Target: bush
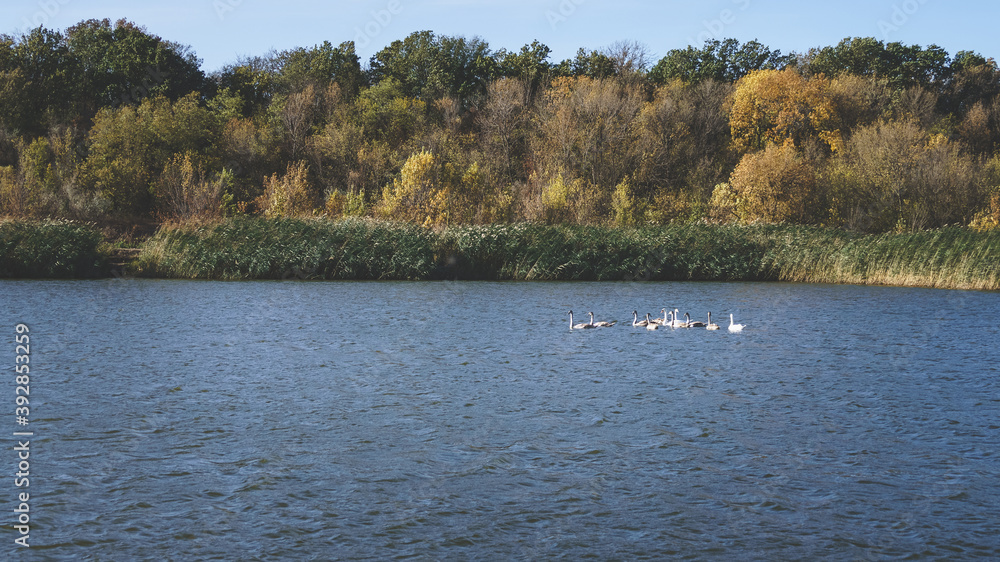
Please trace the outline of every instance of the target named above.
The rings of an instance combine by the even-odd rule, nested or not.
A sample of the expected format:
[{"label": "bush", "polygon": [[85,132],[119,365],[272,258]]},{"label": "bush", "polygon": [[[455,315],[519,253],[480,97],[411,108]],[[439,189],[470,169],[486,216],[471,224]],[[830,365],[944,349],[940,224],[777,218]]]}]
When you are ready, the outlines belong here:
[{"label": "bush", "polygon": [[67,222],[42,222],[6,221],[0,223],[0,278],[76,278],[99,277],[106,269],[107,256],[99,249],[103,241],[101,233],[91,227]]}]

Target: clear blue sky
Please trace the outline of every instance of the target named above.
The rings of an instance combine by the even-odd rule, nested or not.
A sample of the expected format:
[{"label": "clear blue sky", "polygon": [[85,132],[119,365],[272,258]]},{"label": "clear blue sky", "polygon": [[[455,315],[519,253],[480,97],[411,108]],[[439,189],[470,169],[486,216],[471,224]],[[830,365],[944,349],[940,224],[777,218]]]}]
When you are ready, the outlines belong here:
[{"label": "clear blue sky", "polygon": [[845,37],[873,36],[882,40],[927,46],[935,43],[953,55],[960,50],[970,50],[1000,60],[1000,42],[997,31],[1000,7],[995,1],[895,0],[800,1],[780,0],[639,1],[635,0],[343,0],[339,1],[299,0],[268,2],[261,0],[172,0],[168,2],[142,2],[135,0],[23,0],[4,2],[0,10],[1,33],[17,33],[40,25],[61,30],[87,18],[129,19],[163,38],[191,46],[209,73],[244,55],[261,55],[271,50],[313,46],[327,39],[335,44],[354,39],[363,62],[384,46],[417,30],[431,30],[438,34],[482,37],[494,49],[516,50],[536,39],[551,47],[553,62],[574,56],[578,48],[599,49],[620,40],[638,41],[646,45],[656,61],[671,49],[702,44],[706,38],[755,40],[784,53],[835,44]]}]

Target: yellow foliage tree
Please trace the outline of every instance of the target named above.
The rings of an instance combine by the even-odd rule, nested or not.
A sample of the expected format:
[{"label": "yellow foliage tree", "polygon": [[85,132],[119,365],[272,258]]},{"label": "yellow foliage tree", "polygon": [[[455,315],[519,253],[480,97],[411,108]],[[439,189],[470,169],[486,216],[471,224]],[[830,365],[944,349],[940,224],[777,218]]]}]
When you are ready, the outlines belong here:
[{"label": "yellow foliage tree", "polygon": [[540,209],[536,210],[535,218],[539,218],[551,224],[572,222],[577,223],[592,223],[598,221],[597,210],[600,199],[599,190],[592,184],[578,178],[568,182],[560,171],[555,178],[542,185],[540,195]]},{"label": "yellow foliage tree", "polygon": [[421,151],[410,156],[402,168],[399,177],[383,190],[382,198],[376,211],[381,216],[388,219],[411,222],[428,227],[449,224],[460,224],[505,219],[510,206],[510,200],[499,191],[487,191],[478,163],[473,163],[464,169],[450,162],[441,163],[439,158],[429,151]]},{"label": "yellow foliage tree", "polygon": [[412,222],[428,226],[445,222],[445,205],[447,197],[440,194],[437,168],[434,155],[426,150],[410,156],[402,167],[399,178],[393,180],[393,184],[384,188],[378,212],[383,218]]},{"label": "yellow foliage tree", "polygon": [[635,197],[628,178],[621,181],[615,188],[612,195],[612,201],[613,221],[616,226],[634,226],[642,216],[642,209]]},{"label": "yellow foliage tree", "polygon": [[[816,188],[816,178],[814,168],[799,156],[789,141],[780,146],[769,144],[764,150],[744,156],[731,175],[730,186],[735,196],[737,214],[743,222],[808,222],[809,205]],[[726,194],[720,193],[720,198]]]},{"label": "yellow foliage tree", "polygon": [[739,202],[735,193],[729,183],[719,183],[714,188],[709,203],[709,210],[708,215],[711,220],[725,223],[739,218],[737,211]]},{"label": "yellow foliage tree", "polygon": [[311,187],[307,175],[308,169],[304,160],[297,163],[289,163],[285,174],[279,177],[277,172],[265,180],[264,193],[257,201],[258,205],[267,217],[292,216],[298,216],[310,214],[314,208],[311,193]]},{"label": "yellow foliage tree", "polygon": [[331,217],[352,216],[363,216],[365,212],[365,207],[364,194],[363,190],[355,190],[343,191],[338,189],[334,189],[327,192],[325,203],[325,210],[327,215]]},{"label": "yellow foliage tree", "polygon": [[23,189],[23,183],[19,181],[15,170],[13,166],[0,167],[0,216],[20,216],[25,215],[27,211],[26,195]]},{"label": "yellow foliage tree", "polygon": [[730,118],[730,127],[734,148],[743,152],[758,150],[770,143],[781,145],[789,140],[801,148],[810,140],[816,140],[833,152],[839,150],[842,142],[840,120],[835,102],[836,98],[831,92],[830,83],[826,78],[819,76],[807,79],[790,68],[783,70],[760,70],[749,73],[737,83]]}]

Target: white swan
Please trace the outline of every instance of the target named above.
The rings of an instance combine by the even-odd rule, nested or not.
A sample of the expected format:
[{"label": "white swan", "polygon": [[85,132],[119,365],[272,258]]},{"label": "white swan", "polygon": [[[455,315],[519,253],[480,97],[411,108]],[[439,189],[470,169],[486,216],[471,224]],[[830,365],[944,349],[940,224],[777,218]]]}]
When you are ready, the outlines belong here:
[{"label": "white swan", "polygon": [[573,311],[571,310],[569,311],[570,323],[570,329],[583,329],[592,328],[596,327],[592,324],[586,323],[579,323],[574,325],[573,320]]},{"label": "white swan", "polygon": [[719,325],[712,322],[711,317],[711,312],[708,312],[708,322],[706,326],[707,331],[708,330],[716,330],[721,329]]},{"label": "white swan", "polygon": [[602,321],[594,322],[594,313],[589,311],[590,319],[590,325],[598,327],[613,327],[617,321],[608,322]]},{"label": "white swan", "polygon": [[698,321],[690,321],[690,313],[685,313],[686,327],[690,328],[701,327],[705,327],[706,325],[705,323]]},{"label": "white swan", "polygon": [[664,315],[662,319],[660,318],[652,319],[651,321],[659,325],[668,325],[668,314],[665,308],[661,308],[660,312]]},{"label": "white swan", "polygon": [[730,324],[728,328],[729,332],[741,332],[745,326],[742,324],[735,324],[733,318],[733,314],[730,314]]},{"label": "white swan", "polygon": [[678,319],[679,315],[679,310],[675,308],[672,314],[672,320],[670,324],[671,327],[676,328],[685,327],[682,322]]},{"label": "white swan", "polygon": [[659,324],[656,323],[650,320],[650,315],[648,312],[646,315],[646,323],[647,321],[646,328],[648,330],[655,330],[659,328]]},{"label": "white swan", "polygon": [[[647,326],[648,324],[648,320],[638,321],[637,313],[634,309],[633,313],[634,317],[633,324],[632,322],[633,327],[638,327]],[[648,313],[647,315],[647,319],[649,317]]]}]

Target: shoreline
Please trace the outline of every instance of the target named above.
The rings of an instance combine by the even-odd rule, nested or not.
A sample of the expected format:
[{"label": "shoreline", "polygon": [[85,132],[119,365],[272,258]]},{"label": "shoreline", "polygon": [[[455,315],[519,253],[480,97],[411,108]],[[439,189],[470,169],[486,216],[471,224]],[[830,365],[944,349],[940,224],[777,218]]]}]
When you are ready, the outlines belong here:
[{"label": "shoreline", "polygon": [[720,225],[700,223],[629,228],[525,223],[429,228],[370,219],[273,219],[238,217],[210,223],[162,225],[145,238],[113,238],[93,225],[60,221],[0,221],[0,279],[85,279],[127,276],[172,279],[237,280],[291,279],[318,280],[659,281],[770,281],[937,288],[963,290],[1000,290],[1000,232],[954,227],[912,233],[868,235],[827,228],[784,225]]}]

